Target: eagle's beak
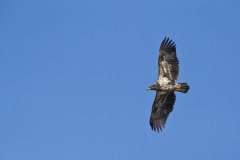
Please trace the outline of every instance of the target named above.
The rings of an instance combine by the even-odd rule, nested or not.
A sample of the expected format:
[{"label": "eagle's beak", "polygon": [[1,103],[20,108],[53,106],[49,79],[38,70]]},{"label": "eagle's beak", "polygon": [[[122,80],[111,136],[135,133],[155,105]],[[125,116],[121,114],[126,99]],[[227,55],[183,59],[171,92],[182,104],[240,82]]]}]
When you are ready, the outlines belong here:
[{"label": "eagle's beak", "polygon": [[151,90],[149,89],[151,88],[147,88],[147,91]]}]

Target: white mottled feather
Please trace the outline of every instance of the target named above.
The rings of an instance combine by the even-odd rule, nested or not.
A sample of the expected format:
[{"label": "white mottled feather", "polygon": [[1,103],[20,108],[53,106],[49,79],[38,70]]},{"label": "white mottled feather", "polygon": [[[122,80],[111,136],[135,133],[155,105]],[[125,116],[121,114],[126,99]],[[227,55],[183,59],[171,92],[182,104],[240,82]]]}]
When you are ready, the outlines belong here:
[{"label": "white mottled feather", "polygon": [[[173,79],[171,73],[170,68],[171,70],[171,65],[169,65],[167,61],[162,61],[161,63],[163,64],[161,65],[166,67],[162,67],[164,68],[163,69],[166,74],[167,72],[169,76],[172,80]],[[165,55],[168,56],[170,55]]]},{"label": "white mottled feather", "polygon": [[166,77],[159,76],[159,79],[157,81],[158,84],[162,85],[166,85],[170,83],[171,81]]}]

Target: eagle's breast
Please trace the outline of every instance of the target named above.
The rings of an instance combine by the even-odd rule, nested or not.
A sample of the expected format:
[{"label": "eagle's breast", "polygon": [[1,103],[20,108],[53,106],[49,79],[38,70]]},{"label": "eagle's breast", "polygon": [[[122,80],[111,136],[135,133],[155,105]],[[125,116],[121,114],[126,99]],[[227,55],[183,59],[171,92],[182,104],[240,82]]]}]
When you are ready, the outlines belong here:
[{"label": "eagle's breast", "polygon": [[169,84],[171,81],[166,77],[159,76],[159,80],[158,78],[157,83],[161,86],[163,86]]}]

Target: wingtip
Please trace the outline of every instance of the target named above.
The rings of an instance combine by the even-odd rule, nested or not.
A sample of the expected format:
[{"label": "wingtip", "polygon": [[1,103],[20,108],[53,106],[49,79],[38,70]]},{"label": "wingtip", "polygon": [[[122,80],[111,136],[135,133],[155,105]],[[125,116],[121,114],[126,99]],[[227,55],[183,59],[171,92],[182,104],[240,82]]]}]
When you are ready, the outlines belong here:
[{"label": "wingtip", "polygon": [[165,36],[160,46],[160,50],[167,50],[165,49],[169,50],[168,49],[175,51],[176,51],[176,46],[175,42],[171,39],[169,37]]},{"label": "wingtip", "polygon": [[156,123],[150,122],[151,130],[153,130],[153,131],[158,133],[162,132],[162,131],[164,127],[164,125]]}]

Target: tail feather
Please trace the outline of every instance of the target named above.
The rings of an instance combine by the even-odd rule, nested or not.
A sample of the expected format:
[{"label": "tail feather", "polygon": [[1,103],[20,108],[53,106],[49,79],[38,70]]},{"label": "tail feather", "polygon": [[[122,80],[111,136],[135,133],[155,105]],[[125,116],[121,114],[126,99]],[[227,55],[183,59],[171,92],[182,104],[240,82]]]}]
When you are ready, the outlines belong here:
[{"label": "tail feather", "polygon": [[189,86],[187,83],[178,83],[176,86],[176,90],[183,93],[187,93],[190,87]]}]

